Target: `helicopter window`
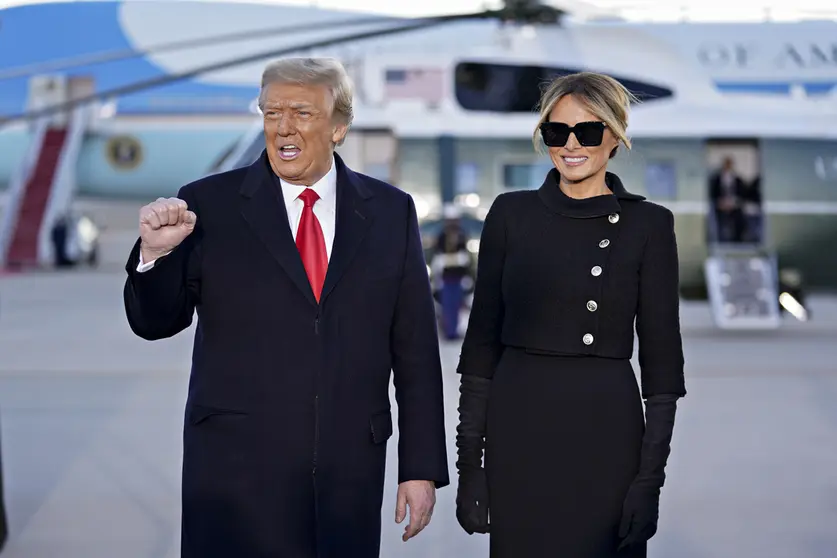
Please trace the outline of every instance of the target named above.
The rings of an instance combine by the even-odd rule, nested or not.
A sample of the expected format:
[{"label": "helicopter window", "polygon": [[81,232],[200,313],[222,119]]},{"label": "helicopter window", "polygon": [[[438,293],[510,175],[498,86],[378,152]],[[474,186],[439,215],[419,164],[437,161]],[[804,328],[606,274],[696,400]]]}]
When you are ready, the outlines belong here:
[{"label": "helicopter window", "polygon": [[[455,92],[456,98],[462,109],[474,111],[511,112],[536,112],[543,85],[556,77],[576,73],[582,70],[567,68],[468,62],[460,62],[454,70]],[[673,91],[668,88],[644,82],[613,76],[643,102],[673,96]]]}]

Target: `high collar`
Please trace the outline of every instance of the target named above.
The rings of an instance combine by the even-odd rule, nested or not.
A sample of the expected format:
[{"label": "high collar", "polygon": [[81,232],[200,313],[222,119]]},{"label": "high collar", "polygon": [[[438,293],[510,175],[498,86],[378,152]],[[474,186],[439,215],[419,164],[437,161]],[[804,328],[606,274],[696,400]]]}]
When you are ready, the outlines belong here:
[{"label": "high collar", "polygon": [[559,186],[560,176],[557,170],[553,168],[549,172],[538,192],[540,199],[553,211],[561,215],[576,218],[589,218],[603,216],[621,212],[620,200],[645,200],[644,196],[627,192],[618,176],[610,172],[606,172],[605,181],[612,194],[607,194],[581,199],[572,198],[566,195]]}]

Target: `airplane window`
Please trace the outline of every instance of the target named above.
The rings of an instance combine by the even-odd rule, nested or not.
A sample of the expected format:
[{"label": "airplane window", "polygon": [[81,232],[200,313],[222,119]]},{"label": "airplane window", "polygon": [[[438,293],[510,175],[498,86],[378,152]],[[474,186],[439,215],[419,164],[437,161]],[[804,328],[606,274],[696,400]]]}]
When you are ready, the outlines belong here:
[{"label": "airplane window", "polygon": [[[494,64],[471,62],[461,62],[455,67],[454,75],[456,99],[464,110],[475,111],[510,112],[535,112],[540,98],[541,87],[556,77],[579,72],[579,69],[571,68]],[[673,90],[662,86],[619,77],[613,76],[643,102],[673,96]]]}]

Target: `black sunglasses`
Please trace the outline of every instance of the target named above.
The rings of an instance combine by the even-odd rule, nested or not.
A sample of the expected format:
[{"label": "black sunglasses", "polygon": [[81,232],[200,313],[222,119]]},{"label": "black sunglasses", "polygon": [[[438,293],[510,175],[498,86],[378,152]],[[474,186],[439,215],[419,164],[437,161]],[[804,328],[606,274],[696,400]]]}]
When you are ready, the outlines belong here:
[{"label": "black sunglasses", "polygon": [[554,122],[545,122],[540,125],[540,129],[544,143],[550,147],[563,147],[568,140],[571,133],[575,134],[576,138],[580,145],[587,147],[598,146],[602,143],[604,131],[607,123],[595,121],[589,122],[581,122],[572,127],[564,123]]}]

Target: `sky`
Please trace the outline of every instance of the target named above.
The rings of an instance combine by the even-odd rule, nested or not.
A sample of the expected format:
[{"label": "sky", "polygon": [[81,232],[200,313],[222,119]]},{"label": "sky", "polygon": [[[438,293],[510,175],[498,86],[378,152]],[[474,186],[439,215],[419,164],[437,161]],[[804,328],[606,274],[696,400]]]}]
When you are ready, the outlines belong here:
[{"label": "sky", "polygon": [[[753,21],[764,20],[769,11],[771,19],[782,20],[817,17],[837,20],[837,1],[832,0],[584,0],[580,2],[575,0],[546,0],[547,3],[586,15],[597,10],[617,10],[623,18],[630,20],[661,21],[675,21],[683,18],[693,21]],[[498,6],[499,0],[424,0],[417,2],[402,0],[203,0],[208,1],[234,1],[276,4],[316,5],[325,8],[372,12],[408,17],[437,15],[445,13],[464,13]],[[0,7],[32,3],[37,0],[0,0]]]}]

